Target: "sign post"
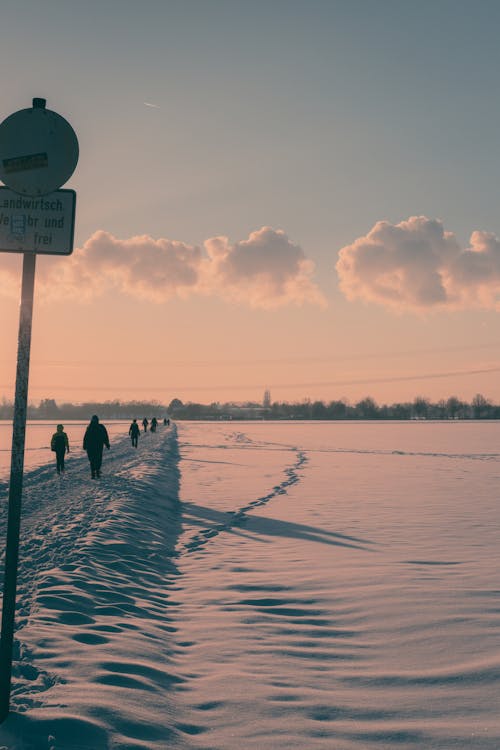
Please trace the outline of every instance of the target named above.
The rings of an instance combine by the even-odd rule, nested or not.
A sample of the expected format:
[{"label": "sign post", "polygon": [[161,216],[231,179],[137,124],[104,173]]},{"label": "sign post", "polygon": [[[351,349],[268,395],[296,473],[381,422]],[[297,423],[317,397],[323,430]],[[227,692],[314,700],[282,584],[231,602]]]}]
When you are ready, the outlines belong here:
[{"label": "sign post", "polygon": [[9,710],[16,597],[23,476],[29,370],[36,253],[24,253],[19,330],[12,445],[7,532],[1,634],[0,641],[0,723],[7,717]]},{"label": "sign post", "polygon": [[71,126],[60,115],[45,109],[45,99],[33,99],[33,108],[14,113],[0,124],[0,177],[8,188],[0,188],[0,251],[24,253],[19,328],[8,510],[8,517],[0,646],[0,724],[8,717],[10,701],[21,513],[32,320],[36,257],[37,253],[54,254],[71,254],[73,246],[75,197],[74,191],[59,189],[73,173],[78,160],[78,142]]}]

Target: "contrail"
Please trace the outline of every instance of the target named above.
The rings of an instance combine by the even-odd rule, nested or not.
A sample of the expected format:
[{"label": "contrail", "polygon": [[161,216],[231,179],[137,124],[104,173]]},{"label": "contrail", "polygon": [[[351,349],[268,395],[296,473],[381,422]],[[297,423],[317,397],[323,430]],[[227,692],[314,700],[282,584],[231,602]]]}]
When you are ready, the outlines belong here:
[{"label": "contrail", "polygon": [[160,105],[155,104],[153,103],[147,102],[143,102],[144,105],[148,107],[160,109],[161,108]]}]

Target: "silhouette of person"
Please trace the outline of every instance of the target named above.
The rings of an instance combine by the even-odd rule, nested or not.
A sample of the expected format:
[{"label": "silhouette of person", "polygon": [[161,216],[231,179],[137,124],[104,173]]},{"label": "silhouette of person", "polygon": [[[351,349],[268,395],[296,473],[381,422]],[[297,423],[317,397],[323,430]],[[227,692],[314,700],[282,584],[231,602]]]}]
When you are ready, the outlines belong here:
[{"label": "silhouette of person", "polygon": [[170,418],[166,418],[164,421],[164,422],[166,426],[170,426]]},{"label": "silhouette of person", "polygon": [[64,458],[67,451],[69,454],[69,443],[67,434],[64,431],[64,427],[62,424],[58,424],[56,430],[51,439],[51,450],[56,453],[56,469],[58,474],[64,473],[65,469]]},{"label": "silhouette of person", "polygon": [[163,421],[164,426],[167,426],[167,418],[164,418]]},{"label": "silhouette of person", "polygon": [[151,421],[151,426],[150,428],[151,432],[156,432],[157,425],[158,423],[156,417],[153,417]]},{"label": "silhouette of person", "polygon": [[135,418],[134,418],[130,426],[129,430],[129,434],[131,438],[132,446],[136,448],[138,447],[138,438],[140,433],[140,429]]},{"label": "silhouette of person", "polygon": [[147,418],[145,417],[142,422],[143,428],[144,428],[144,432],[147,432],[148,425],[149,423]]},{"label": "silhouette of person", "polygon": [[101,476],[102,454],[105,445],[109,451],[110,447],[108,434],[105,426],[99,423],[99,419],[97,415],[93,415],[84,435],[83,448],[87,453],[90,464],[92,480]]}]

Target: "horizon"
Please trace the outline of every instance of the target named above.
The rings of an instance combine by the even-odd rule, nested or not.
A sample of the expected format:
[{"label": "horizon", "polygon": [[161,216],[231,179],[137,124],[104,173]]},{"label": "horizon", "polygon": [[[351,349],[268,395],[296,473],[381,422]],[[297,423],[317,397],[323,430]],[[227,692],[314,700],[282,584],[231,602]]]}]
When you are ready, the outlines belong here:
[{"label": "horizon", "polygon": [[[116,406],[120,408],[137,407],[164,409],[168,410],[175,401],[180,403],[172,408],[182,408],[186,406],[214,407],[218,408],[229,407],[240,408],[257,407],[264,410],[283,405],[288,407],[321,404],[327,406],[337,404],[343,404],[349,407],[355,407],[365,402],[373,402],[376,408],[381,409],[398,405],[411,406],[417,403],[426,403],[430,406],[439,406],[455,401],[466,406],[471,406],[476,402],[481,402],[490,407],[497,408],[500,404],[500,399],[498,403],[478,391],[470,400],[460,398],[454,394],[450,394],[446,397],[434,400],[418,395],[406,400],[386,401],[379,401],[368,394],[359,399],[351,400],[343,398],[333,399],[314,399],[307,397],[297,400],[280,400],[271,398],[267,406],[265,397],[260,400],[249,399],[241,400],[219,400],[208,402],[179,399],[175,396],[165,401],[141,399],[113,399],[78,401],[60,401],[50,398],[43,398],[37,401],[29,400],[28,409],[57,411],[65,408],[102,407],[109,407]],[[1,399],[0,411],[14,407],[14,400]]]}]

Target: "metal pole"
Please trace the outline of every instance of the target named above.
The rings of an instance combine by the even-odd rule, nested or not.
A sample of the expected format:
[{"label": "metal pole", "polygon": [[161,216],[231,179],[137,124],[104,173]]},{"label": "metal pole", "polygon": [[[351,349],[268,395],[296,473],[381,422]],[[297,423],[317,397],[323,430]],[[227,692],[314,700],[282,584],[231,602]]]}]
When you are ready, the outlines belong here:
[{"label": "metal pole", "polygon": [[0,643],[0,724],[8,717],[10,699],[16,594],[20,526],[24,460],[31,336],[36,253],[24,253],[19,329],[11,461],[11,467],[9,491],[8,517],[2,616]]}]

